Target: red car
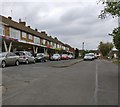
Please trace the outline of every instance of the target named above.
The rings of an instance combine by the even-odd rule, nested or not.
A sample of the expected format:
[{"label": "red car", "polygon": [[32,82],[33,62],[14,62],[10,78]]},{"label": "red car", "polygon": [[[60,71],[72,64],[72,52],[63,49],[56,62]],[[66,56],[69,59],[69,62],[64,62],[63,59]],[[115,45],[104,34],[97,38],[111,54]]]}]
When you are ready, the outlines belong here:
[{"label": "red car", "polygon": [[62,54],[61,57],[62,60],[66,60],[69,59],[67,54]]}]

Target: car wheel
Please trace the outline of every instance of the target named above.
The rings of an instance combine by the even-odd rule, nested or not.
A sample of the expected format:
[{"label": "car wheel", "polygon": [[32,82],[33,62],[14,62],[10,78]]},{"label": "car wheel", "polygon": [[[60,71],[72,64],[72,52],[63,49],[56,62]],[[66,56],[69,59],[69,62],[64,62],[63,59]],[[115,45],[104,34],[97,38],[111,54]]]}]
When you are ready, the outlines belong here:
[{"label": "car wheel", "polygon": [[2,61],[1,65],[3,69],[6,65],[6,62],[4,61]]},{"label": "car wheel", "polygon": [[47,62],[47,59],[45,59],[44,62]]},{"label": "car wheel", "polygon": [[17,60],[15,63],[16,67],[17,66],[19,65],[19,61]]},{"label": "car wheel", "polygon": [[24,62],[27,64],[30,62],[27,60]]},{"label": "car wheel", "polygon": [[33,63],[34,65],[36,61],[34,59]]}]

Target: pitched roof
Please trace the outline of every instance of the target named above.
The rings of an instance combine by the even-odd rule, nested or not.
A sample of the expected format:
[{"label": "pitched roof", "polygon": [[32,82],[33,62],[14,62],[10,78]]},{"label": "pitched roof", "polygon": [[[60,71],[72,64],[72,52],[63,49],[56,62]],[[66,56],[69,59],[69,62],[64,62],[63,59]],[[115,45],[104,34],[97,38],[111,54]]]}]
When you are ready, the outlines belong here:
[{"label": "pitched roof", "polygon": [[52,38],[50,35],[49,37],[45,31],[38,32],[38,31],[31,28],[29,27],[31,26],[25,26],[25,22],[21,23],[19,22],[13,21],[11,17],[6,18],[6,17],[0,15],[0,20],[1,18],[2,22],[6,24],[6,25],[11,27],[25,32],[33,35],[47,40],[53,42],[60,44],[64,46],[66,46],[70,48],[71,48],[71,46],[66,44],[65,44],[57,39],[58,38]]}]

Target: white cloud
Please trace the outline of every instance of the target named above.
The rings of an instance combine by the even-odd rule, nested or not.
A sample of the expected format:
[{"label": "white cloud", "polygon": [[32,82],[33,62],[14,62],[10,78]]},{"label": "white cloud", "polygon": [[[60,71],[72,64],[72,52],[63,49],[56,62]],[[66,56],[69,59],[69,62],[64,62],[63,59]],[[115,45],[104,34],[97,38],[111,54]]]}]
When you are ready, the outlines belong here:
[{"label": "white cloud", "polygon": [[112,41],[112,38],[107,34],[111,32],[113,28],[117,26],[117,22],[118,23],[116,19],[109,18],[104,20],[98,19],[98,15],[100,14],[101,9],[103,9],[103,5],[101,4],[97,5],[97,0],[91,0],[88,2],[85,0],[66,0],[68,1],[49,0],[40,1],[34,0],[36,1],[31,0],[29,3],[27,0],[23,2],[22,0],[18,2],[14,2],[10,0],[5,0],[2,4],[2,13],[0,14],[7,16],[11,15],[11,9],[12,11],[12,15],[14,20],[18,21],[19,17],[23,20],[27,19],[26,20],[28,24],[29,25],[34,28],[38,28],[40,30],[46,30],[48,34],[55,37],[56,36],[62,41],[71,45],[74,47],[81,48],[82,41],[86,43],[85,48],[88,49],[96,49],[100,41],[105,41],[103,42]]}]

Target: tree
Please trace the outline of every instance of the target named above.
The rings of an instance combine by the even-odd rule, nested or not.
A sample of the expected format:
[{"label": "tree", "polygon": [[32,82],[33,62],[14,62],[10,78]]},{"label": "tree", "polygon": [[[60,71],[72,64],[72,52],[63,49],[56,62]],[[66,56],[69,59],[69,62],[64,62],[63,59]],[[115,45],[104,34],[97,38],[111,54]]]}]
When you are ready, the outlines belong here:
[{"label": "tree", "polygon": [[115,28],[112,33],[113,34],[108,34],[112,36],[113,36],[113,40],[116,48],[117,49],[120,51],[120,27],[116,28]]},{"label": "tree", "polygon": [[[103,1],[102,2],[104,6],[104,10],[102,10],[100,16],[99,14],[99,18],[103,19],[107,17],[107,15],[114,17],[113,18],[117,17],[120,18],[120,0],[114,0],[114,2],[113,2],[109,0],[101,0],[99,1]],[[116,48],[117,50],[118,48],[119,53],[118,57],[119,55],[119,60],[120,58],[120,24],[117,28],[114,28],[113,32],[112,30],[112,34],[109,34],[113,36],[113,41]]]},{"label": "tree", "polygon": [[75,53],[75,59],[79,57],[79,49],[76,48]]},{"label": "tree", "polygon": [[104,5],[104,10],[101,10],[101,15],[100,13],[99,18],[103,19],[107,17],[108,16],[106,15],[111,16],[114,18],[115,17],[119,17],[120,15],[120,2],[114,1],[115,2],[110,2],[110,0],[106,0],[105,2],[105,0],[101,0],[103,5]]},{"label": "tree", "polygon": [[113,48],[113,44],[108,42],[106,43],[100,42],[99,47],[98,45],[99,50],[101,53],[103,57],[107,57],[109,53]]}]

